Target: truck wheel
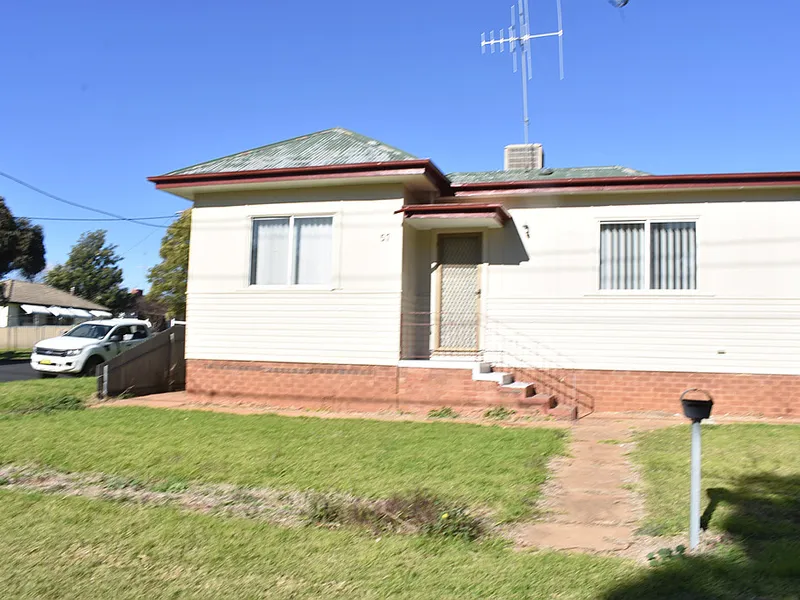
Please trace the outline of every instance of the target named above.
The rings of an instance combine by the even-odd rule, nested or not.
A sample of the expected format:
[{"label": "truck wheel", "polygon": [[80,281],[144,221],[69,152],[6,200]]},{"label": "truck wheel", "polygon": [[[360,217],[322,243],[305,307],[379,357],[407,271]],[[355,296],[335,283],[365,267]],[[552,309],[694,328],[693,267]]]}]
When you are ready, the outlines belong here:
[{"label": "truck wheel", "polygon": [[57,374],[44,372],[38,372],[39,378],[46,379],[48,379],[57,377]]},{"label": "truck wheel", "polygon": [[97,366],[104,362],[100,357],[96,356],[90,356],[87,360],[80,374],[81,376],[85,377],[94,376]]}]

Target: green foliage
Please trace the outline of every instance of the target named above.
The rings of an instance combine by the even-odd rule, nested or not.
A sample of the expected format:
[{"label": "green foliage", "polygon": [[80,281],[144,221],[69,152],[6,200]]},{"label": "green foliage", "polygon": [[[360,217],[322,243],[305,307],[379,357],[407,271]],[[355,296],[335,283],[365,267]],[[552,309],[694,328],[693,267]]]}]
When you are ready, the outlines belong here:
[{"label": "green foliage", "polygon": [[442,407],[438,409],[431,409],[428,413],[428,418],[437,419],[452,419],[456,418],[460,415],[450,407]]},{"label": "green foliage", "polygon": [[[12,271],[19,271],[24,277],[31,279],[45,268],[45,255],[43,231],[41,226],[33,225],[27,218],[15,218],[4,202],[4,198],[0,197],[0,279]],[[2,301],[2,293],[0,293],[0,301]]]},{"label": "green foliage", "polygon": [[166,306],[168,310],[168,317],[181,319],[185,317],[186,303],[186,290],[188,274],[189,249],[191,222],[191,210],[184,210],[177,221],[170,225],[162,240],[159,254],[162,261],[148,271],[147,278],[151,285],[148,298]]},{"label": "green foliage", "polygon": [[498,406],[489,409],[484,412],[483,417],[489,419],[501,420],[505,420],[513,416],[516,412],[515,410],[507,408],[503,406]]},{"label": "green foliage", "polygon": [[652,566],[657,566],[662,565],[675,560],[685,558],[686,547],[683,545],[678,545],[674,550],[671,548],[662,548],[654,552],[650,552],[647,556],[648,563]]},{"label": "green foliage", "polygon": [[106,231],[98,230],[82,234],[77,242],[72,248],[66,262],[51,269],[45,276],[45,283],[62,290],[69,292],[74,288],[75,295],[107,307],[115,313],[127,308],[133,302],[130,294],[122,287],[123,275],[122,269],[118,265],[123,258],[116,254],[116,245],[106,244]]}]

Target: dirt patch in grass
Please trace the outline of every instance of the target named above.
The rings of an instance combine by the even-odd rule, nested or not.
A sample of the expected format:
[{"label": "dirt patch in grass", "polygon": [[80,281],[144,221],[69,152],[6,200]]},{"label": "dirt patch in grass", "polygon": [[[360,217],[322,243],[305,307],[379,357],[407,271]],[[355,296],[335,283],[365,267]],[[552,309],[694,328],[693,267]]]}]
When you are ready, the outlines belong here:
[{"label": "dirt patch in grass", "polygon": [[174,480],[144,482],[135,479],[96,473],[69,473],[31,466],[6,465],[0,468],[0,487],[11,489],[158,506],[176,506],[188,511],[264,520],[277,525],[292,527],[311,524],[329,527],[350,526],[365,527],[376,533],[420,533],[473,540],[489,533],[488,512],[471,512],[468,508],[450,503],[428,492],[420,491],[408,494],[397,494],[385,499],[365,499],[341,493],[322,493],[311,491],[289,491],[266,488],[252,488],[227,484],[197,484]]}]

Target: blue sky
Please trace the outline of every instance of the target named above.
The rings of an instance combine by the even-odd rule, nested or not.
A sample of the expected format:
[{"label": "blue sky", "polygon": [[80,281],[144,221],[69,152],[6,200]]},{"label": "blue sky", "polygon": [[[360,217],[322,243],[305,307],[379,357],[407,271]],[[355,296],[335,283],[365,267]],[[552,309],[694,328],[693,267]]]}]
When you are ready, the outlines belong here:
[{"label": "blue sky", "polygon": [[[508,54],[480,55],[480,32],[508,27],[510,0],[409,0],[393,3],[365,2],[190,1],[186,0],[122,2],[41,0],[5,4],[0,42],[0,169],[68,199],[130,216],[171,215],[189,203],[153,189],[146,177],[233,152],[332,126],[347,127],[434,161],[445,171],[501,169],[503,145],[522,142],[520,84]],[[555,40],[538,41],[534,48],[534,77],[531,83],[531,138],[544,144],[548,166],[621,164],[656,173],[779,170],[800,170],[800,58],[796,29],[800,16],[800,2],[789,0],[632,1],[624,10],[615,9],[605,0],[564,0],[566,79],[559,82]],[[44,222],[49,264],[61,262],[81,232],[103,226],[124,257],[126,285],[146,288],[145,270],[157,262],[161,230],[129,224]],[[0,190],[17,216],[99,217],[41,196],[1,179]],[[555,29],[555,0],[530,0],[534,31]]]}]

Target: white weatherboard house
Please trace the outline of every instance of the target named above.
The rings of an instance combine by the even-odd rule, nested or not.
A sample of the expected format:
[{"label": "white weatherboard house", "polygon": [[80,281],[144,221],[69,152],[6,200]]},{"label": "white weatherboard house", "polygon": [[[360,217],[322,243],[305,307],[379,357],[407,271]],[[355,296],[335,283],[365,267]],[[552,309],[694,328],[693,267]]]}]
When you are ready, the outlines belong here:
[{"label": "white weatherboard house", "polygon": [[696,387],[711,392],[718,413],[798,416],[800,396],[800,172],[657,176],[621,167],[530,169],[443,174],[433,163],[338,127],[265,146],[151,178],[158,188],[193,201],[188,299],[187,390],[196,398],[238,399],[273,404],[357,409],[505,405],[574,414],[597,410],[656,410],[678,412],[681,391]]}]

